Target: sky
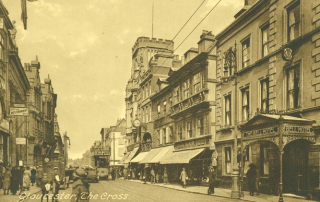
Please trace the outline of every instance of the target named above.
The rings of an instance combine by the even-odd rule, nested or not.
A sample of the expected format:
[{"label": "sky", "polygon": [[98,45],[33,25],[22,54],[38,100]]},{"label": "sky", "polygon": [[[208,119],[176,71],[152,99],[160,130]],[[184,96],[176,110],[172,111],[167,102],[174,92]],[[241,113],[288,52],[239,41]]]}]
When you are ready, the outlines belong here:
[{"label": "sky", "polygon": [[[205,1],[197,12],[174,41],[176,48],[191,31],[206,15],[219,0],[70,0],[40,0],[33,2],[28,2],[27,6],[28,14],[28,27],[25,31],[20,19],[21,13],[20,0],[2,0],[9,12],[10,19],[16,21],[17,34],[16,39],[22,63],[29,63],[37,57],[41,63],[40,76],[42,81],[50,75],[55,92],[58,96],[56,112],[58,116],[61,135],[66,131],[71,140],[71,144],[68,157],[75,158],[80,158],[85,151],[89,149],[95,140],[100,140],[100,132],[101,128],[115,125],[118,118],[125,118],[125,87],[130,76],[132,47],[139,36],[152,37],[152,5],[154,1],[154,30],[153,37],[171,40],[200,4]],[[209,30],[215,35],[222,31],[229,24],[234,20],[234,16],[243,6],[245,0],[222,0],[218,5],[177,50],[175,54],[181,55],[191,47],[197,47],[197,43],[203,30]]]}]

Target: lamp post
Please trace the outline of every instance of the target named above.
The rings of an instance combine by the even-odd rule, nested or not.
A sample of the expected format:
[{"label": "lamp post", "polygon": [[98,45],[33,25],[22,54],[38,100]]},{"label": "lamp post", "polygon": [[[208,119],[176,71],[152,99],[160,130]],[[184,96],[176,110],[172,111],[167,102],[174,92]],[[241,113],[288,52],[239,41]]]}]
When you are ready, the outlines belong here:
[{"label": "lamp post", "polygon": [[239,166],[237,161],[238,153],[238,132],[239,134],[238,125],[238,119],[237,121],[238,113],[238,91],[237,87],[238,83],[237,79],[238,75],[237,68],[237,44],[235,41],[234,48],[230,47],[224,54],[224,75],[222,78],[222,82],[226,83],[228,81],[233,79],[234,83],[233,82],[234,90],[234,99],[235,103],[234,108],[234,116],[233,124],[234,122],[234,127],[232,130],[232,135],[234,139],[233,146],[233,155],[232,176],[232,186],[231,197],[234,198],[241,198],[242,194],[238,182],[240,173],[239,170],[241,169],[241,165]]}]

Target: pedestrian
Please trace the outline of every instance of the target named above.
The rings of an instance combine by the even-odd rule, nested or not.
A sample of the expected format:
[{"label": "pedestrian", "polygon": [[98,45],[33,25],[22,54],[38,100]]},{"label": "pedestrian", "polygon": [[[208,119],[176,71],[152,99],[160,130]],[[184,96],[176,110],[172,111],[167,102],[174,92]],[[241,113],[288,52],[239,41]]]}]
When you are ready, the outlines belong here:
[{"label": "pedestrian", "polygon": [[163,178],[164,184],[167,184],[168,182],[168,174],[167,169],[165,166],[164,171]]},{"label": "pedestrian", "polygon": [[71,202],[88,202],[89,200],[89,184],[87,178],[87,174],[85,170],[81,168],[79,168],[75,170],[74,175],[74,181],[72,185],[72,189]]},{"label": "pedestrian", "polygon": [[135,180],[136,178],[136,173],[134,172],[136,172],[135,168],[129,170],[131,170],[131,179]]},{"label": "pedestrian", "polygon": [[213,167],[214,166],[211,166],[209,172],[208,176],[209,180],[209,185],[208,192],[209,196],[210,194],[214,194],[214,189],[215,175],[215,171]]},{"label": "pedestrian", "polygon": [[247,172],[246,176],[249,189],[250,193],[250,196],[253,196],[254,195],[255,187],[256,179],[257,175],[256,168],[255,164],[250,164],[249,167],[250,167],[248,171]]},{"label": "pedestrian", "polygon": [[43,176],[40,183],[41,192],[42,192],[41,198],[41,202],[43,202],[43,198],[45,197],[47,198],[47,202],[48,202],[49,198],[49,192],[51,188],[51,185],[49,181],[46,173],[43,173]]},{"label": "pedestrian", "polygon": [[155,172],[153,168],[151,168],[150,174],[151,178],[150,182],[151,180],[151,184],[154,184],[155,182]]},{"label": "pedestrian", "polygon": [[21,179],[21,175],[20,170],[18,166],[12,167],[11,172],[10,189],[12,194],[15,195],[16,195],[16,194],[19,189],[19,187]]},{"label": "pedestrian", "polygon": [[159,183],[159,174],[158,170],[159,169],[155,170],[155,183]]},{"label": "pedestrian", "polygon": [[260,176],[260,170],[259,172],[258,168],[256,168],[256,175],[257,173],[256,177],[255,186],[256,192],[257,194],[255,195],[259,195],[259,190]]},{"label": "pedestrian", "polygon": [[5,172],[3,176],[3,185],[4,195],[9,195],[10,186],[11,182],[11,173],[8,167],[7,167]]},{"label": "pedestrian", "polygon": [[36,180],[36,171],[35,167],[32,167],[31,170],[31,183],[33,187]]},{"label": "pedestrian", "polygon": [[145,185],[148,179],[148,167],[145,166],[144,169],[143,177],[144,183]]},{"label": "pedestrian", "polygon": [[116,178],[116,171],[114,167],[113,167],[111,172],[112,178],[112,180],[115,180]]},{"label": "pedestrian", "polygon": [[26,190],[24,189],[30,190],[31,177],[31,173],[30,168],[31,167],[27,166],[25,171],[23,173],[23,190],[21,191]]},{"label": "pedestrian", "polygon": [[124,176],[124,180],[126,180],[128,175],[127,173],[127,169],[125,167],[123,170]]},{"label": "pedestrian", "polygon": [[58,201],[57,198],[57,197],[59,193],[59,188],[61,183],[59,174],[58,173],[59,170],[58,167],[54,167],[53,169],[54,173],[53,176],[52,180],[53,178],[52,191],[53,193],[52,202],[57,201]]},{"label": "pedestrian", "polygon": [[187,179],[188,179],[186,171],[184,167],[183,168],[180,175],[180,179],[182,182],[183,188],[186,188],[187,183]]},{"label": "pedestrian", "polygon": [[37,184],[40,188],[40,186],[43,176],[43,170],[41,165],[39,165],[36,172],[36,178]]}]

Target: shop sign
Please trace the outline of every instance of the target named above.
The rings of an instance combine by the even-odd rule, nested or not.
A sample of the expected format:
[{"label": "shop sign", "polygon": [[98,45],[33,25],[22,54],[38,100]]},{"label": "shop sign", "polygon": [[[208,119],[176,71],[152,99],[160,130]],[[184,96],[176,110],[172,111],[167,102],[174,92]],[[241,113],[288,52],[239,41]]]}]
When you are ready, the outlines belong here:
[{"label": "shop sign", "polygon": [[16,144],[19,145],[26,145],[26,138],[16,138]]},{"label": "shop sign", "polygon": [[284,128],[284,132],[287,133],[302,134],[309,134],[313,133],[313,131],[312,127],[308,126],[309,127],[305,126],[285,126]]},{"label": "shop sign", "polygon": [[278,132],[278,127],[270,127],[268,128],[260,129],[251,131],[247,131],[243,133],[244,137],[244,138],[253,137],[259,136],[266,135],[274,134]]},{"label": "shop sign", "polygon": [[28,108],[17,108],[11,107],[10,110],[10,115],[13,116],[27,116],[28,114]]}]

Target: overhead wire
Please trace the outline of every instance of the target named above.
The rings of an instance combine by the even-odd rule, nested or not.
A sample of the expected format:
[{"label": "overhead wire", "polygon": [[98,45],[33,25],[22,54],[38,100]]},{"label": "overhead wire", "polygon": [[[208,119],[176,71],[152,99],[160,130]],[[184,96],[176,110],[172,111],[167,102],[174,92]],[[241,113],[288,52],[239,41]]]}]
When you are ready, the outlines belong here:
[{"label": "overhead wire", "polygon": [[[172,53],[169,57],[173,55],[174,53],[186,40],[197,28],[206,18],[218,5],[222,0],[219,0],[213,7],[204,17],[194,28],[183,40],[178,46],[179,47],[175,48],[173,54]],[[167,57],[164,62],[159,66],[161,66],[167,61],[168,57]]]}]

